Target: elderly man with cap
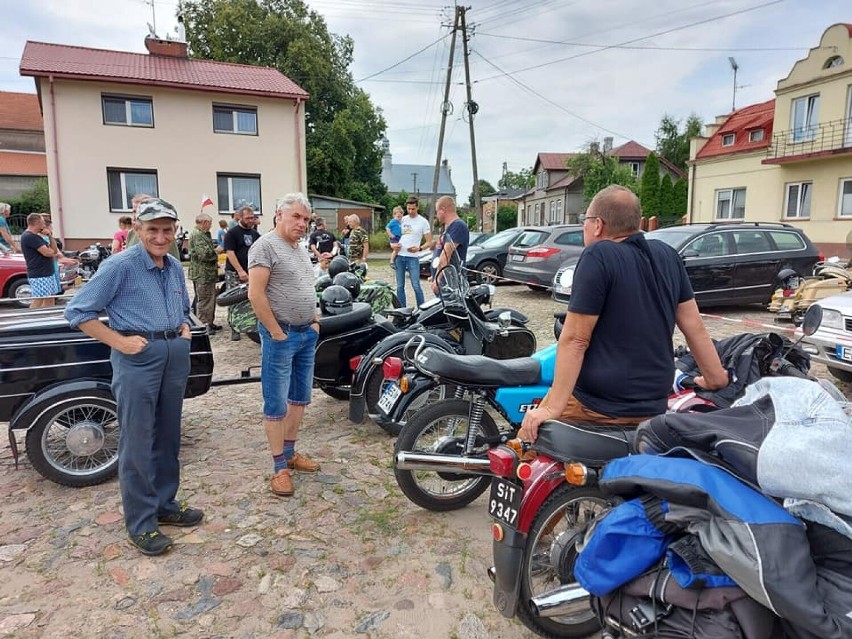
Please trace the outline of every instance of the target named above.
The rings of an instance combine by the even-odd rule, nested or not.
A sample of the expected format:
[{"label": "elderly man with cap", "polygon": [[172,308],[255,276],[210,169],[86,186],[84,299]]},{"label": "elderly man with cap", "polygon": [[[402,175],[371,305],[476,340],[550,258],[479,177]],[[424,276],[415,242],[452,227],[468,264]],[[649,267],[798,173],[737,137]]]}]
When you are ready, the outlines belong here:
[{"label": "elderly man with cap", "polygon": [[[159,525],[196,526],[203,519],[202,511],[179,504],[176,498],[180,477],[179,455],[183,398],[190,367],[190,333],[189,300],[181,263],[168,253],[174,243],[178,216],[172,204],[153,197],[141,203],[137,212],[136,231],[139,243],[106,260],[87,284],[69,302],[65,314],[71,325],[111,347],[112,391],[116,399],[120,426],[119,447],[119,476],[125,523],[131,544],[147,555],[159,555],[171,549],[172,539],[160,532]],[[109,327],[97,319],[102,311],[109,317]]]}]

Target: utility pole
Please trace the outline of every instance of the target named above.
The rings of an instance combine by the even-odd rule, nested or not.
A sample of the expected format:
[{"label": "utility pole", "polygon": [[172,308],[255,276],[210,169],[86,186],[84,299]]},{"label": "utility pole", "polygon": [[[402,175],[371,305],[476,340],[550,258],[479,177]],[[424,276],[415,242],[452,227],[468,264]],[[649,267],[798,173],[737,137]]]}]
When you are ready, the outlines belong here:
[{"label": "utility pole", "polygon": [[417,179],[418,173],[416,172],[412,172],[411,174],[413,178],[413,188],[412,195],[416,195],[417,191]]},{"label": "utility pole", "polygon": [[472,161],[473,183],[473,190],[475,206],[476,220],[476,229],[482,231],[482,218],[481,197],[479,187],[474,128],[473,118],[478,111],[478,104],[472,100],[471,91],[471,85],[469,65],[468,36],[466,26],[466,7],[457,7],[461,24],[462,36],[464,51],[464,61],[466,92],[467,100],[465,105],[468,112],[468,118],[470,134]]},{"label": "utility pole", "polygon": [[437,198],[439,180],[446,123],[447,115],[452,112],[452,108],[449,102],[449,96],[453,66],[456,36],[459,25],[459,7],[456,7],[453,26],[443,102],[440,109],[442,113],[437,152],[432,187],[432,201],[430,204],[428,214],[430,226],[434,223],[435,211],[436,213],[435,205]]}]

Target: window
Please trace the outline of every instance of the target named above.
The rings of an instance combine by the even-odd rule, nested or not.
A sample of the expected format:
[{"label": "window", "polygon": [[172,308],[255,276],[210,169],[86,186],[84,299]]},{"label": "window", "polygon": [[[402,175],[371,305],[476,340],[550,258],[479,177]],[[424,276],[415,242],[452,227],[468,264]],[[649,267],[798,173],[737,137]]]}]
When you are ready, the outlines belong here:
[{"label": "window", "polygon": [[823,69],[837,68],[844,65],[844,60],[842,56],[836,55],[829,58],[824,65]]},{"label": "window", "polygon": [[557,237],[554,243],[558,245],[562,245],[580,247],[584,246],[583,230],[578,231],[573,231],[564,233]]},{"label": "window", "polygon": [[723,135],[722,140],[722,146],[732,146],[735,142],[735,134],[731,133],[732,134],[727,134]]},{"label": "window", "polygon": [[533,209],[532,205],[527,205],[526,210],[526,222],[527,224],[531,224],[533,219]]},{"label": "window", "polygon": [[810,141],[814,139],[816,132],[818,122],[819,100],[819,95],[814,95],[796,99],[792,101],[791,125],[792,131],[792,141],[797,142]]},{"label": "window", "polygon": [[563,204],[561,199],[556,201],[556,219],[557,223],[561,223],[563,220]]},{"label": "window", "polygon": [[260,176],[217,174],[218,205],[220,213],[229,213],[242,206],[251,206],[258,214],[261,210]]},{"label": "window", "polygon": [[784,231],[770,231],[769,234],[774,242],[778,250],[782,250],[786,251],[793,250],[801,250],[805,248],[804,242],[798,234]]},{"label": "window", "polygon": [[513,246],[524,248],[540,245],[549,238],[549,233],[545,231],[529,230],[525,230],[513,244]]},{"label": "window", "polygon": [[684,248],[685,251],[695,251],[694,257],[704,258],[705,257],[716,257],[730,254],[725,236],[720,233],[710,233],[696,239]]},{"label": "window", "polygon": [[153,127],[153,104],[151,98],[139,97],[104,96],[102,98],[103,120],[105,124],[145,127]]},{"label": "window", "polygon": [[158,187],[157,172],[153,170],[137,169],[107,169],[110,212],[124,212],[132,209],[132,198],[138,194],[145,194],[158,197]]},{"label": "window", "polygon": [[549,209],[549,224],[555,224],[559,221],[556,217],[556,201],[551,201]]},{"label": "window", "polygon": [[257,110],[253,107],[242,107],[220,106],[213,105],[213,124],[214,132],[221,133],[231,133],[249,135],[257,135]]},{"label": "window", "polygon": [[631,172],[634,177],[639,177],[640,171],[640,163],[638,162],[630,162],[629,164]]},{"label": "window", "polygon": [[761,142],[764,138],[764,129],[760,128],[762,129],[757,129],[750,131],[749,136],[749,142]]},{"label": "window", "polygon": [[785,218],[810,218],[812,182],[802,182],[800,183],[791,183],[786,185],[786,195]]},{"label": "window", "polygon": [[762,231],[745,230],[733,232],[733,236],[736,246],[736,253],[741,254],[759,253],[772,251],[772,247],[766,234]]},{"label": "window", "polygon": [[852,217],[852,178],[846,178],[840,180],[840,195],[838,209],[838,217]]},{"label": "window", "polygon": [[716,191],[716,219],[722,220],[727,219],[743,219],[745,210],[745,200],[746,188],[739,188],[737,189],[727,189]]}]

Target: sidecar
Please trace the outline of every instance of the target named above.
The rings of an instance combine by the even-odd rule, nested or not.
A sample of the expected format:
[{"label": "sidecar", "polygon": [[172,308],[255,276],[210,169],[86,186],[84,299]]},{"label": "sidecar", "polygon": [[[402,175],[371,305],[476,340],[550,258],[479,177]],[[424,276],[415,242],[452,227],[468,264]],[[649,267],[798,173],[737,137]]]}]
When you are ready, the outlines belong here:
[{"label": "sidecar", "polygon": [[[35,469],[46,478],[64,485],[77,487],[98,484],[117,474],[119,428],[115,400],[110,389],[112,372],[109,347],[77,330],[71,329],[60,308],[52,309],[32,309],[0,315],[0,421],[8,422],[10,446],[17,465],[19,454],[16,433],[25,433],[26,454]],[[190,375],[185,393],[186,398],[202,395],[211,387],[214,362],[208,333],[204,325],[196,320],[192,330]],[[218,383],[234,383],[231,379]]]}]

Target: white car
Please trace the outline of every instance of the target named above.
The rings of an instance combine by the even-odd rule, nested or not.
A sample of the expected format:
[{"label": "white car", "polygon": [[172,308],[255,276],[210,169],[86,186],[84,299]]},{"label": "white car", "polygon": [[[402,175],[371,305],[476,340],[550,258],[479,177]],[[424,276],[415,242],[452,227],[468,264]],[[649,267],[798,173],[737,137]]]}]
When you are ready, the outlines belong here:
[{"label": "white car", "polygon": [[822,308],[823,314],[819,329],[811,336],[805,337],[801,344],[802,349],[810,355],[812,361],[824,364],[832,375],[843,382],[852,382],[852,291],[824,298],[815,303]]}]

